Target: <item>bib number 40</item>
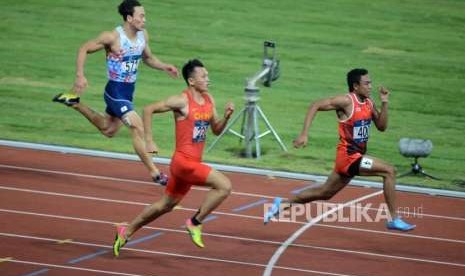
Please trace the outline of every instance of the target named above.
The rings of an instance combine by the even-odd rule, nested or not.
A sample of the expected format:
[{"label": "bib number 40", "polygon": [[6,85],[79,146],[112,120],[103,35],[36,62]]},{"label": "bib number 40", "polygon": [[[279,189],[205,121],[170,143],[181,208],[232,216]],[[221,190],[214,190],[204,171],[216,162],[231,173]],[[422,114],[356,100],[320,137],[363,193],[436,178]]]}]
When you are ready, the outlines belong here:
[{"label": "bib number 40", "polygon": [[359,143],[368,141],[370,127],[371,125],[371,120],[359,120],[361,121],[357,121],[354,123],[353,134],[353,138],[356,143]]}]

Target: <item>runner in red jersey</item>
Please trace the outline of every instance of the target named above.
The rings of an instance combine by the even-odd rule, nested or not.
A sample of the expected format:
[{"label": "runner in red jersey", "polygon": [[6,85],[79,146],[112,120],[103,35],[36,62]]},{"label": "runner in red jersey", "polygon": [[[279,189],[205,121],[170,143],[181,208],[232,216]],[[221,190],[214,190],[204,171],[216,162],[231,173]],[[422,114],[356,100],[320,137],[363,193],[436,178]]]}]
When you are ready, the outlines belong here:
[{"label": "runner in red jersey", "polygon": [[384,197],[389,209],[390,217],[386,225],[390,229],[405,231],[414,229],[416,225],[411,225],[403,221],[396,213],[395,185],[396,179],[395,168],[381,159],[366,155],[367,144],[372,120],[379,131],[383,131],[387,128],[388,118],[388,102],[389,92],[385,87],[380,87],[379,91],[382,104],[379,112],[370,98],[371,90],[371,82],[367,69],[354,69],[347,73],[347,81],[350,93],[319,100],[311,104],[306,115],[303,130],[293,143],[295,148],[306,147],[308,140],[308,130],[317,112],[335,110],[339,121],[339,129],[340,141],[338,145],[334,170],[323,185],[305,190],[294,196],[284,203],[280,198],[276,198],[272,207],[265,215],[264,219],[265,223],[278,214],[281,208],[287,209],[294,203],[306,203],[317,200],[328,200],[349,183],[355,175],[369,176],[381,176],[383,180]]},{"label": "runner in red jersey", "polygon": [[[350,115],[346,118],[339,121],[339,131],[340,141],[337,147],[337,152],[335,168],[335,172],[345,175],[352,176],[356,175],[356,171],[349,171],[350,166],[355,162],[358,162],[366,152],[373,111],[374,111],[374,106],[371,100],[367,98],[362,102],[353,92],[346,95],[350,98],[352,107],[350,111]],[[353,170],[357,168],[352,168]]]},{"label": "runner in red jersey", "polygon": [[118,257],[120,249],[133,234],[140,228],[173,209],[189,191],[192,185],[202,185],[212,187],[201,206],[192,218],[187,219],[186,227],[195,245],[202,248],[204,247],[201,235],[202,222],[231,192],[231,182],[225,175],[205,164],[201,163],[207,130],[211,127],[213,134],[218,135],[222,132],[234,110],[232,102],[226,105],[223,118],[218,117],[213,98],[208,92],[208,86],[209,80],[207,71],[199,60],[195,59],[185,63],[182,72],[188,87],[181,94],[170,97],[162,101],[145,106],[143,118],[147,151],[159,151],[152,137],[152,114],[173,111],[176,127],[176,146],[170,167],[171,176],[168,181],[165,193],[160,200],[145,208],[128,226],[118,226],[114,246],[114,254]]}]

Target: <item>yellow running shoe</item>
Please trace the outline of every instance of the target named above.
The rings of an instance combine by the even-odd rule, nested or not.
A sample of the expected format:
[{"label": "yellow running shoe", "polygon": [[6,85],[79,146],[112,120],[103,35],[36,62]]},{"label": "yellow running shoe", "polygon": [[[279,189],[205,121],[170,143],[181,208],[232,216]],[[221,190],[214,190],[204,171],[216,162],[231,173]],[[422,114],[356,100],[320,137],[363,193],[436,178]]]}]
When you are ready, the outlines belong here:
[{"label": "yellow running shoe", "polygon": [[52,100],[52,101],[62,103],[68,106],[72,106],[80,102],[80,97],[77,95],[71,92],[69,93],[61,93],[55,96]]},{"label": "yellow running shoe", "polygon": [[125,245],[127,241],[125,231],[126,233],[126,227],[124,226],[117,226],[117,231],[115,239],[113,246],[113,251],[115,256],[118,257],[120,252],[120,249]]},{"label": "yellow running shoe", "polygon": [[186,220],[186,228],[191,237],[193,243],[197,246],[201,248],[204,248],[204,244],[202,240],[202,225],[198,225],[198,226],[193,225],[191,220],[190,218]]}]

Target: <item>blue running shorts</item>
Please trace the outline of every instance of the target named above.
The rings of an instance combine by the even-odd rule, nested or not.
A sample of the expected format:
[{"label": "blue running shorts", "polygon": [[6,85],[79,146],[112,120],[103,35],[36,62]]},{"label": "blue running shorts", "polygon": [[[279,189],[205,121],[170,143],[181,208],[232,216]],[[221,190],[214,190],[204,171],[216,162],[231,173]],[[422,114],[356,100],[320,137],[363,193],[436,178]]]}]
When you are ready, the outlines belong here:
[{"label": "blue running shorts", "polygon": [[133,96],[135,88],[135,83],[116,82],[110,80],[105,87],[104,99],[106,103],[106,113],[112,116],[117,118],[122,119],[123,115],[130,111],[134,110],[133,103]]}]

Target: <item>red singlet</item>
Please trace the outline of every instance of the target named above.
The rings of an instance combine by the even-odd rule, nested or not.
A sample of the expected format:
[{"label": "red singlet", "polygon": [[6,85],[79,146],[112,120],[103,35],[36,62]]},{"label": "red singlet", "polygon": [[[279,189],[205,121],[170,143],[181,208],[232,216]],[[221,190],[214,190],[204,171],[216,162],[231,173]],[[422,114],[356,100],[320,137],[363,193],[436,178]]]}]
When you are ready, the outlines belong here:
[{"label": "red singlet", "polygon": [[202,94],[204,102],[201,106],[193,99],[190,90],[185,90],[183,93],[188,97],[188,109],[187,118],[180,120],[176,120],[176,147],[170,167],[171,174],[165,192],[169,196],[177,198],[183,197],[190,189],[191,185],[201,185],[205,184],[207,178],[212,168],[201,163],[206,136],[211,119],[213,115],[213,106],[209,95]]},{"label": "red singlet", "polygon": [[339,131],[340,141],[337,146],[337,150],[335,166],[335,171],[340,174],[349,175],[348,170],[351,164],[361,158],[366,151],[373,111],[373,104],[371,100],[367,98],[364,102],[360,102],[355,94],[356,93],[349,93],[348,95],[352,101],[352,111],[350,117],[339,122]]}]

